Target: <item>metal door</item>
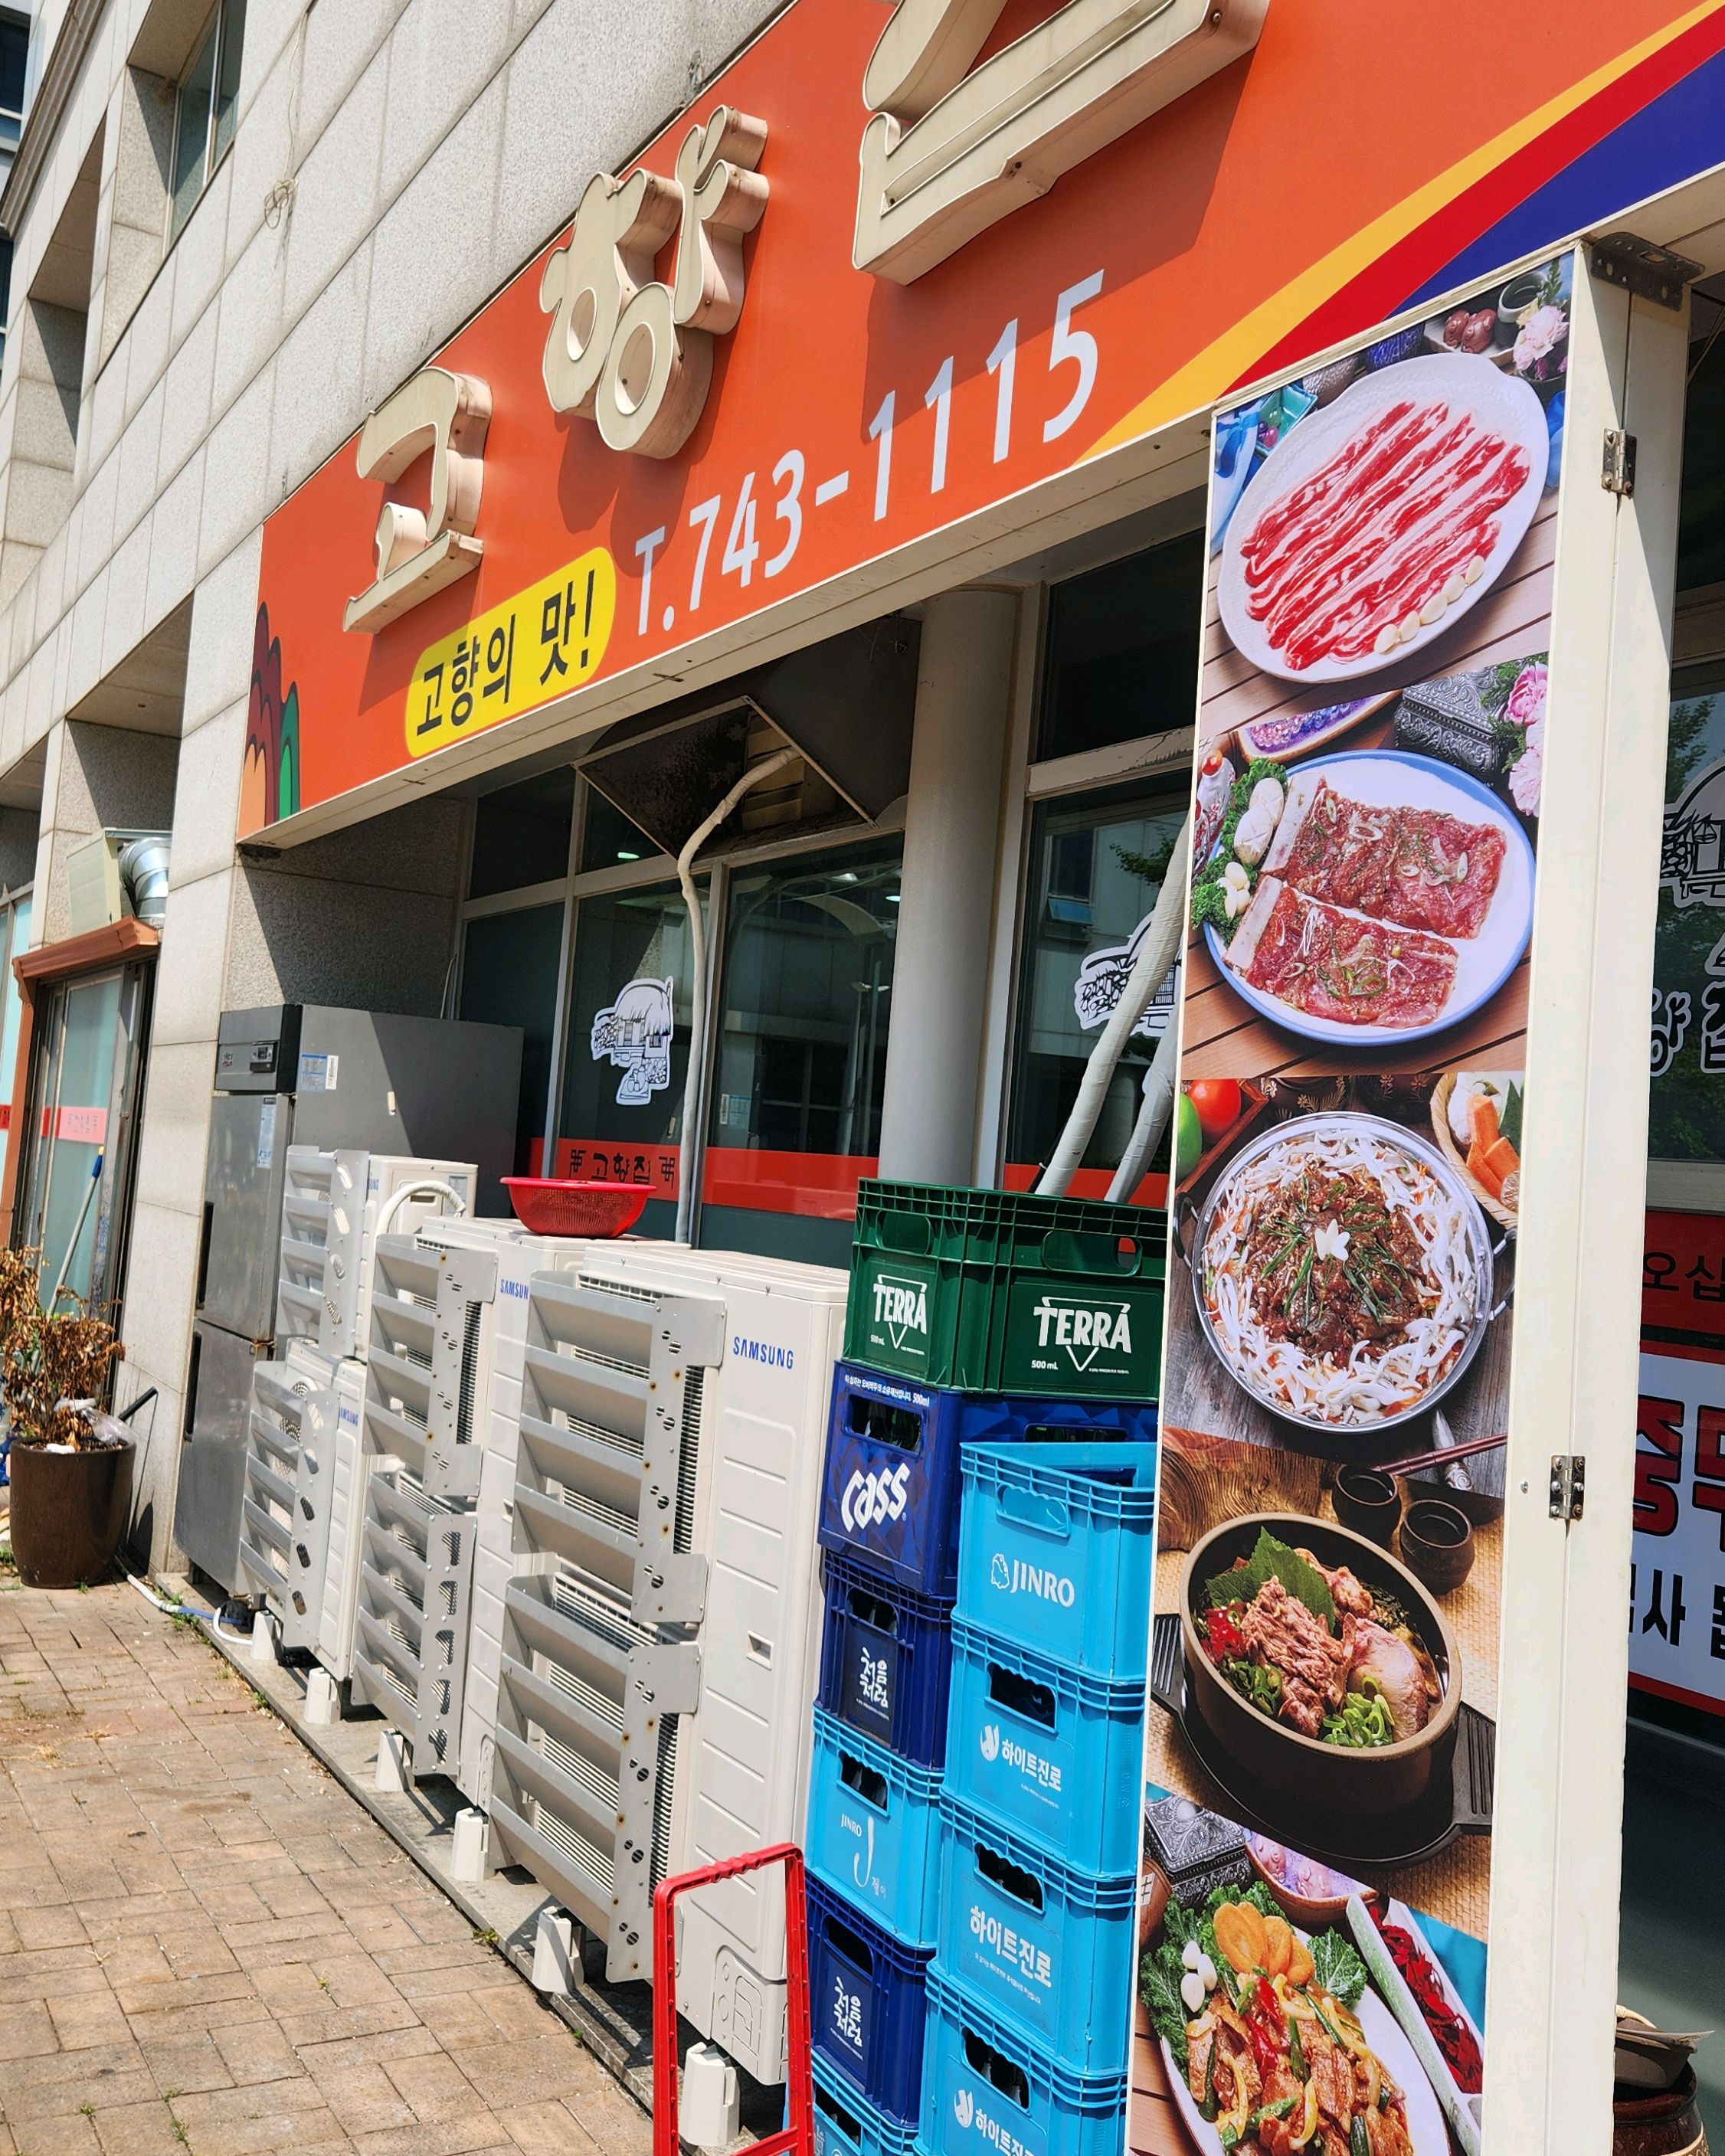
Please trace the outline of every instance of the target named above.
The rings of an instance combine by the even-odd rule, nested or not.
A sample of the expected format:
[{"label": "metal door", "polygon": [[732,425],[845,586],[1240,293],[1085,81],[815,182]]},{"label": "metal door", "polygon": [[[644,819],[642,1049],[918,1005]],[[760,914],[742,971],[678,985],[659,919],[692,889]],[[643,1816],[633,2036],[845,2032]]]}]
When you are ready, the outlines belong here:
[{"label": "metal door", "polygon": [[198,1315],[246,1339],[267,1345],[273,1335],[285,1158],[292,1114],[291,1099],[271,1094],[218,1092],[213,1098],[203,1200],[203,1219],[197,1302]]},{"label": "metal door", "polygon": [[187,1389],[187,1428],[181,1455],[173,1537],[189,1560],[232,1592],[240,1591],[239,1548],[251,1396],[255,1364],[269,1348],[203,1320],[195,1322]]}]

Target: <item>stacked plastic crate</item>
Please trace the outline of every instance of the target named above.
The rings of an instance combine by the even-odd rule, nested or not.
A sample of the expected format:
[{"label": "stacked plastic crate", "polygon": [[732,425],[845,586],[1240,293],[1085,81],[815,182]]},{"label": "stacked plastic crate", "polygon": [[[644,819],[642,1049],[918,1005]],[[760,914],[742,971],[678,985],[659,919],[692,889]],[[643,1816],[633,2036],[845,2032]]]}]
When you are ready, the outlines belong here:
[{"label": "stacked plastic crate", "polygon": [[[807,1837],[816,2119],[823,2156],[905,2156],[921,2128],[931,2153],[968,2139],[930,2126],[924,2079],[935,2076],[947,2003],[986,1999],[945,1944],[954,1890],[942,1893],[942,1849],[968,1829],[947,1721],[969,1698],[957,1681],[973,1639],[1003,1654],[1014,1631],[979,1632],[999,1616],[965,1594],[961,1549],[973,1546],[964,1507],[977,1503],[973,1462],[1055,1455],[1070,1469],[1094,1458],[1099,1465],[1083,1486],[1148,1502],[1153,1451],[1152,1437],[1163,1309],[1163,1217],[1122,1206],[866,1182],[860,1194],[845,1351],[834,1381],[821,1520],[826,1610]],[[1142,1722],[1143,1641],[1139,1640],[1134,1732]],[[1147,1578],[1136,1604],[1144,1630]],[[1092,1866],[1116,1851],[1096,1842]]]}]

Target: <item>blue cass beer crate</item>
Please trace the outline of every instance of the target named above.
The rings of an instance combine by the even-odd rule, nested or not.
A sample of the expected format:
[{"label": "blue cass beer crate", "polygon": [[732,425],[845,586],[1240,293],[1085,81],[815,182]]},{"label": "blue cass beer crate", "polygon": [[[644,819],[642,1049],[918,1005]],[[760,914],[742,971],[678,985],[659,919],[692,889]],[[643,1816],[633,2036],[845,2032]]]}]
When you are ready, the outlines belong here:
[{"label": "blue cass beer crate", "polygon": [[840,1892],[909,1944],[932,1947],[940,1887],[939,1773],[906,1760],[816,1707],[805,1853],[810,1873]]},{"label": "blue cass beer crate", "polygon": [[1067,2065],[1089,2073],[1122,2070],[1127,2063],[1127,2021],[1132,1990],[1137,1877],[1132,1872],[1101,1878],[1072,1866],[1029,1840],[1009,1833],[948,1796],[942,1799],[942,1881],[937,1950],[940,1964],[1008,2023],[1019,2026]]},{"label": "blue cass beer crate", "polygon": [[946,1763],[948,1792],[1056,1854],[1070,1865],[1101,1875],[1134,1871],[1139,1854],[1145,1683],[1091,1676],[955,1620],[952,1627],[952,1681]]},{"label": "blue cass beer crate", "polygon": [[835,1369],[819,1535],[822,1547],[869,1563],[923,1594],[951,1599],[957,1590],[961,1447],[1043,1440],[1153,1440],[1157,1424],[1154,1408],[1130,1403],[979,1398],[886,1375],[858,1365],[841,1363]]},{"label": "blue cass beer crate", "polygon": [[963,1500],[957,1611],[968,1622],[1096,1676],[1143,1681],[1147,1671],[1156,1450],[1154,1445],[1027,1444],[966,1447],[963,1466]]},{"label": "blue cass beer crate", "polygon": [[819,1703],[827,1712],[891,1750],[922,1766],[940,1768],[944,1762],[951,1658],[950,1606],[921,1595],[870,1568],[829,1553],[824,1561],[825,1611],[822,1647]]},{"label": "blue cass beer crate", "polygon": [[824,2056],[881,2112],[912,2126],[917,2118],[924,2046],[925,1982],[933,1949],[918,1950],[900,1942],[815,1877],[807,1880],[812,2043],[816,2054]]},{"label": "blue cass beer crate", "polygon": [[1086,2074],[1064,2065],[1007,2017],[997,2014],[936,1964],[928,1974],[925,2071],[918,2147],[927,2156],[1120,2156],[1127,2092],[1126,2072]]}]

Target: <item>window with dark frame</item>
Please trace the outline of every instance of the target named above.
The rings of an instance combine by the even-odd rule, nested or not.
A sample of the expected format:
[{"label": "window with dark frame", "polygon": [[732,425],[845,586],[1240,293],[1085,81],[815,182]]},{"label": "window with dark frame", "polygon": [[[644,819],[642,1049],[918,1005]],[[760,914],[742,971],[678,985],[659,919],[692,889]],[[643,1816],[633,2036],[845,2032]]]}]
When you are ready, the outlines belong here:
[{"label": "window with dark frame", "polygon": [[237,105],[244,43],[246,0],[218,0],[200,34],[176,92],[176,122],[171,176],[169,241],[177,237],[233,138],[237,121]]}]

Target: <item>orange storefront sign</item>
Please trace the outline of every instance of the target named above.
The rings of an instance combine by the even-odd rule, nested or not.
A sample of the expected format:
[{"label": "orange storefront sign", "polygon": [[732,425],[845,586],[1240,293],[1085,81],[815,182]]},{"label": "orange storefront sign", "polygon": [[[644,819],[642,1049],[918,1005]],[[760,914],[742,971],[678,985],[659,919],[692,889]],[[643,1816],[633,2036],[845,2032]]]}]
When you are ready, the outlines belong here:
[{"label": "orange storefront sign", "polygon": [[[1240,382],[1382,319],[1472,269],[1480,249],[1510,261],[1634,198],[1681,138],[1686,172],[1725,157],[1725,97],[1711,94],[1725,35],[1722,0],[1531,0],[1508,10],[1481,0],[1274,0],[1256,46],[904,284],[854,267],[865,70],[886,17],[873,0],[797,0],[642,157],[632,270],[679,284],[675,176],[701,172],[702,130],[724,109],[765,126],[764,141],[726,121],[747,199],[713,211],[739,301],[701,350],[711,376],[682,385],[693,431],[665,457],[609,448],[596,419],[554,409],[546,341],[563,286],[562,234],[431,361],[454,434],[403,470],[425,414],[406,406],[393,434],[338,452],[265,525],[242,831],[255,833],[412,770],[423,784],[475,734],[504,727],[521,743],[617,714],[624,693],[648,701],[705,663],[742,663],[742,625],[770,637],[774,613],[818,590],[855,601],[868,567],[1207,406]],[[975,69],[1053,10],[1046,0],[1009,0]],[[1661,116],[1700,85],[1703,113],[1684,133]],[[429,597],[396,590],[425,540]],[[350,602],[379,628],[343,631]]]}]

